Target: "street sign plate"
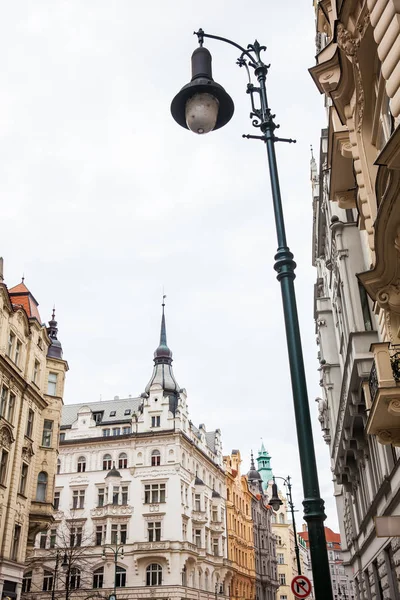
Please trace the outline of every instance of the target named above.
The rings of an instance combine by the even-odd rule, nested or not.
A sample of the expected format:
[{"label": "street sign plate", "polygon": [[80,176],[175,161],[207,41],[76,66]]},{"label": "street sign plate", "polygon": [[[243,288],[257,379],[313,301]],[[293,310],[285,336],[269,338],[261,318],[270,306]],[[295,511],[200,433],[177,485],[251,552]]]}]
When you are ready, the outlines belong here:
[{"label": "street sign plate", "polygon": [[304,599],[308,597],[311,592],[311,584],[310,580],[306,577],[301,575],[296,575],[293,579],[291,583],[291,589],[294,595],[298,598]]}]

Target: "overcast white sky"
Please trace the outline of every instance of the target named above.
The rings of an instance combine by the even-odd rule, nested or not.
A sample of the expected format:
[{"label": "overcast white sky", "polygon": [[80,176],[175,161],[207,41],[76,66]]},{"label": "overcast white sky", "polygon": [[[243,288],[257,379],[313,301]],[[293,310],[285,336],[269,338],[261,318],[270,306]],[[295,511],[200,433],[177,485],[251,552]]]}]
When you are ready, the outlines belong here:
[{"label": "overcast white sky", "polygon": [[276,245],[265,148],[261,142],[242,140],[241,133],[257,133],[250,124],[245,72],[236,66],[236,49],[212,40],[206,44],[213,56],[214,77],[233,97],[237,111],[228,126],[201,138],[177,126],[170,115],[170,103],[177,90],[190,80],[190,56],[197,44],[192,32],[201,27],[207,32],[228,37],[245,46],[256,38],[268,47],[265,60],[271,63],[268,85],[270,105],[281,126],[280,135],[297,138],[297,145],[280,144],[277,149],[289,244],[298,264],[296,284],[322,494],[327,503],[328,525],[337,528],[328,451],[321,438],[314,399],[319,393],[313,313],[314,270],[311,266],[312,205],[309,171],[310,143],[318,150],[320,129],[325,126],[323,103],[307,71],[314,63],[314,16],[311,0],[278,2],[225,0],[155,0],[143,3],[130,0],[25,0],[3,4],[0,26],[0,154],[2,213],[1,252],[5,260],[5,279],[10,288],[22,277],[39,302],[42,319],[47,321],[55,301],[64,355],[70,366],[65,394],[66,404],[141,394],[152,372],[152,354],[158,343],[162,288],[167,295],[168,342],[174,353],[174,371],[179,384],[187,389],[192,421],[222,430],[225,453],[239,447],[247,473],[251,448],[258,451],[262,437],[271,455],[275,475],[292,475],[300,520],[302,492],[280,293],[272,266]]}]

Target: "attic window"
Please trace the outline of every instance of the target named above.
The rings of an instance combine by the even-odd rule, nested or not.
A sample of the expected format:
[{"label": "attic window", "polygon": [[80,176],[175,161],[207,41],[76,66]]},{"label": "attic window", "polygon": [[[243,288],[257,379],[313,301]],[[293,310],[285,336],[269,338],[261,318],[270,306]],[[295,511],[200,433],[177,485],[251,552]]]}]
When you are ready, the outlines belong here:
[{"label": "attic window", "polygon": [[116,416],[116,411],[114,410],[115,411],[111,411],[109,416],[112,417]]},{"label": "attic window", "polygon": [[93,418],[96,423],[96,424],[100,424],[102,422],[102,418],[103,418],[104,411],[100,411],[96,412],[93,412]]},{"label": "attic window", "polygon": [[124,414],[125,415],[130,415],[131,413],[131,409],[125,409]]}]

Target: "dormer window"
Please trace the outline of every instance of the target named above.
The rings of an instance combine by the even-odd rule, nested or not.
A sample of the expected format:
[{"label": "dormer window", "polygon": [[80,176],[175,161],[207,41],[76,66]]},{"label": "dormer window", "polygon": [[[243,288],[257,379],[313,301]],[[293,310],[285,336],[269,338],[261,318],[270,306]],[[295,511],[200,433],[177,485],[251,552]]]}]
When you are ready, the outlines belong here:
[{"label": "dormer window", "polygon": [[104,413],[104,411],[96,411],[98,412],[93,412],[93,418],[96,423],[96,424],[100,424],[102,421]]},{"label": "dormer window", "polygon": [[126,415],[130,415],[131,413],[131,409],[125,409],[124,413],[125,417]]},{"label": "dormer window", "polygon": [[158,416],[152,416],[151,419],[151,427],[160,427],[160,415],[156,415]]},{"label": "dormer window", "polygon": [[109,416],[111,417],[115,417],[116,415],[116,411],[114,410],[115,411],[111,411]]}]

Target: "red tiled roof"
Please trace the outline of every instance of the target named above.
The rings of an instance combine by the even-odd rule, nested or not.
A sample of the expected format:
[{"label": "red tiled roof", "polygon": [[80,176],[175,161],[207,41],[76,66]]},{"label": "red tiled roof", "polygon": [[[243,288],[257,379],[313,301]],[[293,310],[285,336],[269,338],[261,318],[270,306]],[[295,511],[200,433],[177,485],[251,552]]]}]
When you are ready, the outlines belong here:
[{"label": "red tiled roof", "polygon": [[20,306],[24,309],[26,313],[29,318],[36,318],[40,324],[41,322],[41,318],[38,309],[38,303],[23,282],[8,290],[11,301],[14,306]]},{"label": "red tiled roof", "polygon": [[[330,528],[326,527],[325,528],[324,527],[325,531],[326,542],[328,543],[332,543],[336,545],[340,546],[341,542],[340,534],[333,532]],[[308,531],[301,531],[303,532],[299,532],[299,536],[301,536],[308,546],[309,540],[309,536]]]}]

